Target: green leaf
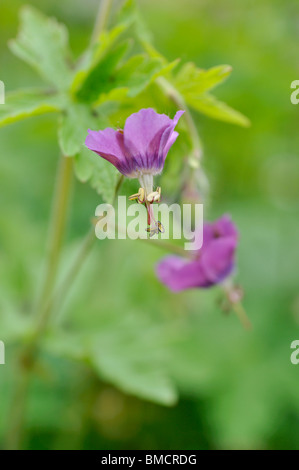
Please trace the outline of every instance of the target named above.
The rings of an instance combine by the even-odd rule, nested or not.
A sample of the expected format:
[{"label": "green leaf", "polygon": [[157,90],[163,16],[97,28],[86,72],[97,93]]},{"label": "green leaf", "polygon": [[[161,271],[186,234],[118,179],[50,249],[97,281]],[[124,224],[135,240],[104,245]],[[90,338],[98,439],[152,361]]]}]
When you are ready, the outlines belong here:
[{"label": "green leaf", "polygon": [[200,112],[213,118],[247,127],[250,125],[250,122],[245,116],[231,108],[208,93],[211,90],[224,81],[230,75],[232,68],[227,65],[221,65],[205,70],[196,67],[195,63],[186,63],[180,70],[172,81],[175,88],[182,96],[187,104]]},{"label": "green leaf", "polygon": [[72,75],[71,67],[69,65],[70,59],[70,55],[68,47],[68,34],[64,25],[58,23],[55,19],[47,17],[32,7],[26,6],[21,11],[21,25],[18,37],[10,42],[10,47],[13,53],[37,70],[40,75],[48,82],[60,89],[67,89],[70,83]]},{"label": "green leaf", "polygon": [[[141,352],[143,340],[138,336],[135,340],[131,338],[133,334],[131,322],[124,322],[121,328],[115,326],[111,329],[112,325],[108,323],[103,326],[101,333],[83,332],[78,333],[73,331],[68,333],[58,330],[48,332],[44,339],[42,346],[46,351],[59,357],[63,357],[81,362],[87,362],[101,379],[115,386],[126,393],[163,405],[170,406],[177,402],[177,391],[165,370],[165,366],[161,366],[161,362],[152,350]],[[149,338],[145,338],[145,349],[153,347],[147,343]],[[150,334],[151,339],[155,335],[154,330]]]},{"label": "green leaf", "polygon": [[120,11],[117,20],[123,24],[130,26],[130,32],[131,36],[138,40],[138,42],[146,41],[147,42],[151,42],[152,38],[152,34],[148,28],[148,27],[144,21],[142,14],[137,6],[136,0],[128,0],[124,2],[124,3]]},{"label": "green leaf", "polygon": [[125,2],[118,16],[118,24],[110,30],[101,32],[96,42],[87,49],[79,60],[71,87],[71,90],[74,95],[82,88],[83,84],[89,75],[97,66],[111,51],[123,33],[127,31],[128,29],[136,19],[136,15],[135,2],[130,0]]},{"label": "green leaf", "polygon": [[[167,73],[174,68],[177,63],[177,61],[164,65],[160,59],[156,58],[150,58],[143,54],[139,54],[132,57],[122,64],[110,70],[110,74],[106,75],[102,74],[102,80],[95,80],[93,86],[89,81],[89,87],[92,88],[92,94],[95,99],[97,94],[97,100],[93,103],[97,106],[107,100],[116,99],[121,100],[127,96],[130,98],[135,97],[140,93],[152,82],[159,76]],[[88,90],[85,95],[90,94]],[[81,91],[78,97],[82,96]]]},{"label": "green leaf", "polygon": [[6,345],[20,341],[24,340],[28,336],[32,333],[33,327],[32,318],[25,315],[21,315],[14,304],[12,300],[8,295],[4,288],[1,288],[0,292],[0,296],[1,300],[0,303],[1,312],[0,317],[0,325],[1,339]]},{"label": "green leaf", "polygon": [[96,129],[102,128],[109,124],[107,122],[103,117],[92,113],[91,109],[85,105],[80,103],[69,103],[60,119],[58,133],[59,144],[63,154],[67,156],[73,156],[79,152],[82,148],[89,128]]},{"label": "green leaf", "polygon": [[136,4],[136,0],[126,0],[123,4],[119,12],[117,17],[118,23],[123,24],[127,26],[131,26],[136,20],[137,11]]},{"label": "green leaf", "polygon": [[109,108],[109,112],[111,112],[111,103],[108,103],[114,101],[116,105],[117,110],[118,108],[120,103],[121,103],[126,100],[126,99],[128,95],[128,88],[126,87],[122,87],[120,88],[112,89],[111,91],[105,94],[101,94],[99,98],[94,104],[97,108],[101,106],[101,111],[102,111],[107,107]]},{"label": "green leaf", "polygon": [[[124,320],[117,320],[121,323],[112,327],[114,321],[112,318],[111,324],[103,326],[101,333],[97,333],[89,341],[89,359],[93,367],[100,377],[113,384],[125,392],[135,395],[141,398],[156,402],[165,405],[172,405],[176,403],[177,399],[177,392],[166,371],[167,367],[162,357],[164,351],[165,355],[165,346],[161,337],[161,332],[156,330],[156,326],[147,321],[137,319],[134,325],[134,318],[127,318]],[[141,334],[141,327],[143,323],[147,328],[146,333]],[[153,350],[153,344],[156,344],[156,351]]]},{"label": "green leaf", "polygon": [[75,161],[75,172],[77,177],[81,182],[85,182],[89,181],[91,185],[103,198],[106,202],[112,202],[118,173],[116,169],[108,162],[85,147],[84,143],[89,128],[94,129],[102,129],[108,126],[107,120],[101,115],[93,114],[93,111],[85,105],[80,103],[69,103],[64,114],[61,117],[58,133],[60,146],[64,155],[71,156],[76,156]]},{"label": "green leaf", "polygon": [[114,78],[113,74],[117,66],[127,51],[129,44],[127,40],[115,47],[112,51],[108,51],[96,64],[86,77],[76,95],[79,100],[85,101],[91,103],[97,100],[100,94],[110,91],[114,86]]},{"label": "green leaf", "polygon": [[121,88],[125,87],[128,88],[128,97],[136,97],[159,73],[162,67],[161,61],[158,59],[150,59],[143,55],[136,55],[132,57],[123,65],[116,70],[114,84],[114,88]]},{"label": "green leaf", "polygon": [[97,64],[107,53],[113,47],[120,36],[126,29],[126,25],[118,25],[110,31],[101,33],[98,42],[97,42],[85,51],[81,58],[78,61],[78,65],[75,72],[71,86],[71,91],[74,95],[81,89],[84,82],[89,74],[92,70]]},{"label": "green leaf", "polygon": [[179,58],[169,63],[162,61],[161,64],[163,64],[158,72],[156,72],[153,76],[151,81],[153,81],[157,78],[161,76],[168,76],[173,69],[176,68],[180,61],[180,59]]},{"label": "green leaf", "polygon": [[174,405],[177,400],[177,394],[175,389],[170,380],[158,369],[156,364],[152,365],[148,363],[144,364],[136,358],[136,360],[130,362],[122,360],[122,356],[118,354],[113,355],[102,355],[100,350],[96,349],[92,359],[92,365],[98,373],[100,377],[106,380],[125,392],[131,394],[136,395],[140,398],[152,401],[164,405]]},{"label": "green leaf", "polygon": [[39,115],[51,112],[59,112],[61,109],[61,100],[59,95],[49,93],[45,90],[37,89],[28,89],[26,90],[19,90],[15,92],[7,93],[6,98],[6,103],[0,106],[0,127],[4,126],[17,121],[25,119],[32,116]]},{"label": "green leaf", "polygon": [[232,70],[231,66],[226,65],[222,65],[211,68],[207,70],[204,70],[196,67],[195,63],[186,63],[180,70],[176,76],[174,82],[175,87],[184,95],[193,94],[199,95],[207,91],[212,89],[216,86],[223,82],[230,74]]},{"label": "green leaf", "polygon": [[130,97],[134,97],[145,89],[147,85],[161,74],[166,74],[176,66],[177,60],[170,64],[161,56],[156,55],[151,57],[147,54],[138,54],[130,58],[125,63],[123,60],[125,54],[130,44],[129,40],[115,45],[121,34],[129,28],[132,24],[137,22],[137,16],[136,6],[134,1],[127,1],[124,5],[119,16],[119,22],[115,28],[110,32],[106,32],[102,33],[97,44],[94,45],[91,51],[83,56],[80,70],[77,71],[72,86],[72,93],[81,101],[98,104],[110,98],[112,92],[114,100],[115,90],[122,89],[121,93],[122,99],[126,96]]},{"label": "green leaf", "polygon": [[151,58],[157,58],[161,60],[164,64],[167,64],[167,59],[159,52],[158,52],[152,44],[146,40],[141,39],[140,43],[141,41],[142,46],[147,53]]},{"label": "green leaf", "polygon": [[115,167],[98,155],[83,146],[79,153],[75,156],[75,172],[78,179],[84,183],[88,181],[92,187],[100,194],[107,203],[111,203],[113,200],[118,173]]},{"label": "green leaf", "polygon": [[249,127],[250,123],[249,119],[239,112],[233,109],[224,103],[218,100],[210,94],[204,94],[200,96],[190,95],[186,98],[186,102],[195,109],[208,116],[212,118],[235,124],[240,125],[244,127]]}]

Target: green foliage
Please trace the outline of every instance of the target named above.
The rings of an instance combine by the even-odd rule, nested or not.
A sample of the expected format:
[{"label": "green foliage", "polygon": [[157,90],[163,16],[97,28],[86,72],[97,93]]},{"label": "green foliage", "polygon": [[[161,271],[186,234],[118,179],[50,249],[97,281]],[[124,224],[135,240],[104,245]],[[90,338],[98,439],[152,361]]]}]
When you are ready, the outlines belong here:
[{"label": "green foliage", "polygon": [[[71,62],[66,28],[55,20],[47,17],[31,7],[24,7],[21,12],[21,25],[18,38],[10,43],[12,51],[19,57],[36,69],[45,81],[54,86],[52,90],[21,90],[7,95],[7,103],[0,111],[0,125],[5,125],[32,116],[49,112],[60,112],[58,131],[58,139],[62,153],[70,157],[77,154],[76,173],[81,181],[89,180],[94,188],[102,194],[107,194],[106,182],[108,177],[109,185],[115,180],[114,171],[107,167],[108,163],[96,162],[93,157],[87,157],[87,153],[82,151],[86,134],[88,128],[99,129],[109,125],[109,121],[95,118],[96,108],[106,103],[105,111],[108,118],[116,107],[111,103],[118,103],[119,108],[128,99],[143,94],[138,105],[143,108],[151,94],[149,87],[159,76],[166,76],[182,95],[183,99],[194,108],[212,117],[243,125],[249,124],[246,118],[206,93],[220,83],[228,76],[231,70],[229,66],[219,66],[206,71],[199,69],[193,64],[185,64],[173,78],[172,73],[178,64],[177,60],[170,63],[148,42],[148,35],[141,33],[140,18],[134,1],[127,1],[124,5],[119,16],[119,23],[109,31],[103,31],[96,42],[89,47],[75,64]],[[131,39],[124,40],[123,36],[133,26],[138,43],[142,45],[144,52],[127,56],[133,44]],[[100,185],[106,186],[102,191]],[[86,158],[85,164],[81,161]]]},{"label": "green foliage", "polygon": [[84,183],[89,181],[92,188],[96,190],[98,194],[100,194],[106,202],[111,203],[113,200],[118,172],[113,166],[108,164],[104,159],[100,158],[95,154],[83,146],[82,146],[80,151],[75,155],[75,172],[78,179]]},{"label": "green foliage", "polygon": [[[155,99],[157,108],[163,105],[163,110],[174,107],[170,96],[164,96],[162,91],[157,85],[159,76],[166,78],[185,102],[195,109],[213,117],[243,125],[248,124],[245,117],[216,100],[208,93],[231,73],[230,66],[221,66],[206,70],[199,69],[193,64],[184,64],[177,73],[178,60],[169,62],[149,43],[149,35],[145,32],[134,2],[130,0],[124,4],[118,23],[109,31],[102,31],[96,41],[88,47],[77,61],[72,62],[68,42],[68,35],[65,27],[52,18],[48,18],[31,7],[23,7],[21,14],[21,26],[17,39],[9,43],[13,53],[33,67],[50,88],[21,90],[8,94],[7,104],[0,109],[0,125],[5,125],[28,117],[52,112],[58,114],[58,140],[62,155],[75,158],[75,173],[80,182],[88,182],[108,203],[113,200],[117,178],[117,170],[103,159],[86,149],[84,142],[88,129],[98,130],[122,122],[131,108],[150,106]],[[153,335],[149,334],[149,344],[153,340],[155,328],[138,323],[136,317],[133,323],[118,328],[116,318],[108,324],[108,329],[102,326],[103,333],[78,339],[80,343],[88,344],[88,348],[77,351],[73,340],[65,338],[59,346],[59,340],[52,350],[77,360],[85,360],[101,378],[127,392],[161,404],[170,405],[177,401],[177,391],[163,361],[164,349],[159,356],[153,351],[140,354],[145,342],[141,332],[148,328]],[[188,151],[188,134],[181,132],[182,146]],[[47,346],[54,347],[50,339]],[[58,332],[52,336],[59,338]]]},{"label": "green foliage", "polygon": [[153,344],[157,341],[156,336],[155,325],[139,320],[136,316],[117,323],[113,317],[109,323],[103,326],[100,333],[89,339],[86,343],[89,344],[89,360],[92,366],[99,375],[101,377],[127,393],[132,394],[144,399],[149,400],[165,405],[173,405],[177,400],[177,391],[169,376],[162,354],[163,350],[157,351],[152,350]]},{"label": "green foliage", "polygon": [[195,109],[208,116],[212,118],[217,119],[246,127],[250,126],[250,121],[243,115],[239,112],[233,109],[224,103],[218,100],[213,96],[209,94],[204,94],[199,97],[193,96],[188,95],[186,99],[187,103]]},{"label": "green foliage", "polygon": [[180,90],[186,97],[187,94],[194,95],[200,95],[212,89],[228,78],[232,70],[230,66],[226,65],[217,66],[207,70],[200,69],[196,67],[195,63],[186,63],[180,70],[176,76],[174,82],[178,90]]},{"label": "green foliage", "polygon": [[69,85],[71,77],[71,71],[70,52],[68,48],[68,36],[66,27],[58,23],[55,19],[49,18],[33,8],[26,5],[21,11],[21,23],[20,32],[18,38],[10,42],[10,46],[13,53],[37,70],[38,72],[45,80],[59,89],[66,90]]},{"label": "green foliage", "polygon": [[174,86],[182,95],[189,106],[210,117],[240,125],[245,127],[250,125],[249,120],[240,113],[234,110],[225,104],[219,101],[212,95],[208,93],[215,87],[222,83],[231,73],[231,67],[226,65],[219,66],[206,70],[198,69],[194,63],[186,63],[180,70],[175,77],[173,81]]},{"label": "green foliage", "polygon": [[72,94],[76,94],[80,88],[81,89],[84,82],[88,77],[91,72],[102,59],[106,56],[107,52],[111,50],[124,31],[126,31],[126,25],[120,24],[107,32],[102,32],[99,37],[97,42],[89,47],[79,59],[77,63],[71,87]]},{"label": "green foliage", "polygon": [[58,95],[50,93],[46,90],[34,89],[28,89],[24,90],[20,90],[6,94],[6,103],[0,107],[0,125],[1,127],[27,118],[32,116],[39,115],[50,112],[59,112],[61,109],[61,101]]},{"label": "green foliage", "polygon": [[59,122],[58,135],[60,147],[63,154],[69,156],[73,156],[81,151],[87,132],[87,128],[96,129],[102,128],[107,125],[107,121],[89,108],[83,104],[70,102],[66,107],[60,118]]},{"label": "green foliage", "polygon": [[27,317],[22,316],[16,308],[11,299],[7,295],[4,289],[1,292],[1,300],[0,331],[5,333],[5,340],[7,345],[14,344],[24,340],[32,331],[32,319]]},{"label": "green foliage", "polygon": [[127,51],[129,46],[128,42],[124,42],[119,44],[111,51],[108,50],[104,57],[101,57],[98,63],[90,69],[81,87],[77,92],[77,96],[81,101],[95,102],[103,88],[103,92],[108,91],[114,87],[113,84],[114,79],[112,75],[116,67]]},{"label": "green foliage", "polygon": [[[299,308],[298,287],[298,156],[298,106],[290,106],[288,85],[298,74],[297,61],[285,59],[297,56],[297,0],[286,2],[270,0],[211,2],[167,2],[143,2],[143,12],[153,31],[156,45],[169,57],[182,56],[208,68],[212,63],[234,63],[233,77],[219,91],[219,97],[247,113],[254,124],[250,131],[216,123],[193,110],[205,143],[205,167],[212,183],[213,207],[205,205],[205,216],[212,220],[229,209],[240,230],[239,271],[245,291],[245,305],[254,329],[249,333],[243,331],[232,313],[223,315],[218,306],[219,291],[210,290],[171,294],[154,277],[154,266],[164,253],[157,248],[128,241],[98,242],[61,310],[57,312],[41,346],[43,351],[32,382],[26,415],[27,447],[33,449],[131,449],[135,448],[152,449],[298,449],[298,367],[290,363],[290,342],[298,337]],[[0,432],[2,438],[7,426],[12,394],[17,390],[19,374],[16,362],[22,344],[30,333],[32,304],[39,279],[54,178],[56,147],[54,118],[65,119],[67,107],[86,105],[68,97],[50,94],[46,87],[21,100],[24,92],[6,96],[7,106],[0,105],[1,119],[6,116],[8,125],[17,116],[26,117],[50,100],[51,115],[25,121],[21,124],[1,129],[1,191],[5,196],[0,218],[0,242],[1,246],[0,337],[6,344],[6,366],[0,366]],[[121,125],[129,114],[144,106],[154,106],[158,111],[173,114],[176,109],[153,80],[136,98],[128,98],[127,88],[102,94],[99,102],[84,115],[99,119],[94,112],[98,107],[112,126]],[[70,226],[61,266],[71,265],[98,196],[85,185],[76,184],[74,194],[74,208],[70,216]],[[167,157],[162,185],[164,197],[172,197],[180,188],[181,161],[188,153],[188,136],[182,119],[179,139]],[[63,13],[72,29],[72,43],[78,51],[90,37],[89,25],[69,0],[63,6]],[[83,147],[78,138],[73,147],[81,146],[84,157],[74,156],[76,171],[80,162],[82,179],[91,177],[99,164],[99,174],[114,168]],[[9,38],[15,31],[15,10],[21,2],[12,0],[1,6],[2,36]],[[7,85],[21,75],[22,86],[29,85],[25,67],[5,60]],[[85,53],[75,65],[72,81],[81,74],[83,81],[90,68],[91,54]],[[169,408],[138,400],[148,386],[147,400],[170,404],[169,396],[180,395],[179,405]],[[62,12],[57,2],[47,0],[43,5],[50,11]],[[133,194],[135,180],[125,180],[123,193]],[[147,39],[146,55],[161,57]],[[88,127],[96,129],[109,125],[106,121],[88,123]],[[138,21],[133,9],[122,22]],[[127,384],[122,369],[131,375],[132,384]],[[5,40],[1,44],[1,57],[6,59]],[[175,70],[165,78],[172,81],[177,76]],[[80,80],[70,93],[73,98],[80,85]],[[121,35],[134,32],[121,26]],[[129,396],[119,392],[111,384],[122,390],[129,390]],[[74,133],[68,122],[66,136]],[[103,37],[101,41],[103,54],[107,46]],[[112,46],[125,39],[119,35]],[[275,77],[275,86],[268,81],[269,76]],[[92,49],[99,50],[99,42]]]}]

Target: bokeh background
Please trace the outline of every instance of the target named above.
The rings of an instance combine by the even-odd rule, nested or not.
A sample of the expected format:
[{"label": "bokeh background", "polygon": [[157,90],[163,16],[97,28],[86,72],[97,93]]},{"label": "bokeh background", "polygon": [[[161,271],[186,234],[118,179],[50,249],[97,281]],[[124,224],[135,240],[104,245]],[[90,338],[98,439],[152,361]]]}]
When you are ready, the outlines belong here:
[{"label": "bokeh background", "polygon": [[[224,0],[140,0],[139,5],[146,24],[152,32],[155,46],[170,60],[180,57],[203,68],[226,63],[233,66],[232,76],[215,94],[250,118],[252,126],[246,129],[194,115],[205,147],[204,166],[211,182],[211,193],[205,216],[211,220],[228,211],[238,225],[241,235],[238,253],[238,280],[246,290],[244,304],[253,325],[252,332],[244,331],[234,314],[226,315],[219,309],[218,290],[184,292],[174,296],[155,279],[154,266],[162,253],[157,249],[128,241],[97,243],[56,320],[61,320],[75,350],[80,348],[71,332],[96,332],[97,340],[93,343],[99,358],[99,369],[103,370],[102,379],[88,365],[61,354],[66,336],[49,336],[45,344],[39,369],[31,383],[26,418],[26,448],[38,449],[229,449],[234,448],[299,449],[299,367],[290,363],[290,343],[299,336],[298,240],[299,236],[299,107],[290,103],[290,83],[299,78],[299,11],[297,0]],[[10,322],[23,331],[42,271],[51,201],[59,150],[56,140],[56,120],[47,115],[16,124],[0,130],[1,226],[1,262],[0,315],[5,319],[0,338],[8,343],[6,365],[0,367],[0,433],[5,433],[11,396],[18,383],[16,361],[19,345],[17,340],[9,342]],[[23,2],[12,0],[1,3],[0,26],[0,79],[5,82],[7,90],[40,84],[30,69],[11,54],[7,47],[8,39],[15,37],[18,29],[18,11]],[[74,52],[78,55],[88,43],[97,5],[95,0],[46,0],[26,2],[67,24]],[[100,197],[87,185],[74,181],[72,206],[62,265],[66,267],[85,233]],[[172,392],[164,383],[164,371],[180,395],[174,406],[163,406],[144,399],[148,387],[160,398]],[[118,376],[125,378],[118,387]]]}]

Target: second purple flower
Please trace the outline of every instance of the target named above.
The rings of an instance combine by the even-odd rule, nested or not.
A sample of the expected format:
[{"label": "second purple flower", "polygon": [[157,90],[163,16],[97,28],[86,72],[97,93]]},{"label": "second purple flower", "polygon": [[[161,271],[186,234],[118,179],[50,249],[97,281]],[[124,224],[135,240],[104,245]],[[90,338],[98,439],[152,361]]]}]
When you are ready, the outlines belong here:
[{"label": "second purple flower", "polygon": [[169,289],[176,292],[192,288],[206,288],[220,283],[233,272],[235,264],[235,253],[238,242],[238,233],[236,227],[229,216],[225,215],[213,223],[205,223],[203,229],[203,245],[200,250],[193,252],[192,259],[175,256],[168,256],[161,260],[157,267],[157,275],[161,282],[166,285]]}]

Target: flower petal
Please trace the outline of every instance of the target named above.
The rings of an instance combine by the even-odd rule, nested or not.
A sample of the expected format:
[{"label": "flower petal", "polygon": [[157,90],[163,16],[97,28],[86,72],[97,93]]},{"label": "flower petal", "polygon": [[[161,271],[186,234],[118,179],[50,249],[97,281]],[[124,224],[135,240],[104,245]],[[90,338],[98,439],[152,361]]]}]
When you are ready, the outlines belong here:
[{"label": "flower petal", "polygon": [[123,138],[123,133],[115,130],[111,128],[107,128],[104,130],[96,131],[88,130],[89,134],[85,140],[85,144],[88,148],[96,153],[111,163],[122,173],[126,175],[126,173],[128,170],[127,166],[127,162],[125,154]]},{"label": "flower petal", "polygon": [[158,154],[163,155],[164,161],[171,146],[172,146],[176,139],[178,135],[178,133],[174,131],[175,128],[180,118],[184,113],[185,111],[181,110],[176,113],[174,117],[171,121],[171,123],[167,129],[165,130],[161,139],[160,146],[160,150]]},{"label": "flower petal", "polygon": [[158,114],[151,108],[139,110],[140,111],[129,116],[125,124],[124,131],[116,131],[112,128],[108,128],[102,131],[90,131],[85,143],[88,148],[110,162],[124,175],[131,178],[138,178],[143,174],[156,174],[161,172],[168,150],[175,141],[178,135],[174,129],[183,111],[177,112],[173,120],[164,114]]},{"label": "flower petal", "polygon": [[127,118],[124,129],[124,133],[125,145],[128,151],[132,156],[145,155],[150,152],[154,152],[158,150],[163,131],[171,124],[171,120],[166,114],[158,114],[151,107],[146,109],[142,109],[138,112],[133,114]]},{"label": "flower petal", "polygon": [[190,260],[174,256],[170,256],[163,259],[157,266],[157,275],[159,279],[173,291],[178,291],[195,287],[209,287],[221,282],[233,271],[235,263],[235,253],[238,241],[238,233],[236,227],[229,217],[225,215],[213,223],[208,223],[204,224],[203,245],[201,249],[192,253],[195,259]]},{"label": "flower petal", "polygon": [[[163,148],[162,153],[163,157],[163,161],[165,161],[167,155],[169,150],[176,140],[179,134],[178,132],[174,131],[173,131],[167,141]],[[167,132],[166,130],[165,133]]]},{"label": "flower petal", "polygon": [[203,232],[203,250],[209,245],[209,243],[215,239],[230,236],[234,237],[236,240],[238,237],[238,233],[237,229],[235,225],[232,221],[230,216],[225,214],[220,218],[214,222],[210,223],[204,223]]},{"label": "flower petal", "polygon": [[237,229],[235,225],[232,221],[230,216],[226,214],[220,218],[213,224],[214,228],[215,231],[219,233],[217,234],[222,237],[227,236],[232,236],[236,239],[238,237],[238,233]]},{"label": "flower petal", "polygon": [[131,115],[126,121],[124,129],[124,142],[127,152],[139,166],[140,169],[154,170],[157,174],[162,170],[165,158],[170,147],[175,141],[177,134],[174,135],[174,129],[183,111],[177,112],[173,120],[166,115],[157,113],[151,108],[142,109],[138,112]]},{"label": "flower petal", "polygon": [[206,249],[202,250],[201,256],[199,260],[205,276],[208,281],[209,281],[210,285],[215,284],[220,282],[231,273],[234,267],[234,260],[237,241],[233,236],[231,236],[224,238],[219,238],[212,241]]},{"label": "flower petal", "polygon": [[190,288],[199,287],[207,287],[209,283],[205,276],[200,263],[197,261],[190,261],[190,260],[175,256],[168,256],[161,260],[161,262],[157,265],[156,272],[159,279],[164,284],[172,291],[177,292]]}]

